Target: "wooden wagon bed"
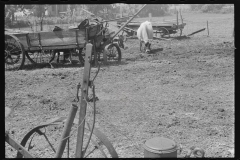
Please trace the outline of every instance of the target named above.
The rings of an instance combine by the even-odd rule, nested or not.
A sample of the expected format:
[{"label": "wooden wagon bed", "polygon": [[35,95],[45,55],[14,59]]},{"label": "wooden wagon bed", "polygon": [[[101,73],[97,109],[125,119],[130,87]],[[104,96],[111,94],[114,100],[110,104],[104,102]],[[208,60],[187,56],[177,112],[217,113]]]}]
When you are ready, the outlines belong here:
[{"label": "wooden wagon bed", "polygon": [[47,50],[54,49],[60,49],[79,48],[83,48],[86,42],[86,39],[89,39],[95,35],[96,35],[99,30],[100,30],[98,25],[95,25],[88,30],[88,36],[85,35],[87,34],[84,28],[80,30],[78,29],[73,29],[57,31],[47,32],[39,32],[35,33],[26,31],[6,30],[5,29],[5,34],[9,34],[13,35],[18,38],[21,43],[26,51],[33,51],[41,49]]}]

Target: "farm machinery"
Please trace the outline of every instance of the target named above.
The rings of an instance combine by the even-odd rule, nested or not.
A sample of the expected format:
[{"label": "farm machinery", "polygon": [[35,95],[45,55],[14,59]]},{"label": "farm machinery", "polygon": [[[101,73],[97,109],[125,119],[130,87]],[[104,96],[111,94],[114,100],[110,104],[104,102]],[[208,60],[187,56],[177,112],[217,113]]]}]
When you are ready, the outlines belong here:
[{"label": "farm machinery", "polygon": [[[69,113],[67,117],[61,117],[53,119],[34,128],[26,134],[20,143],[13,139],[7,131],[5,131],[5,141],[12,147],[17,150],[16,158],[34,158],[35,156],[29,152],[34,149],[34,145],[32,145],[32,141],[39,135],[38,137],[44,137],[51,149],[54,153],[53,157],[57,158],[61,158],[65,152],[68,158],[70,157],[70,138],[73,138],[73,135],[69,134],[73,131],[73,127],[77,132],[76,140],[75,142],[76,148],[74,158],[83,158],[88,157],[95,152],[93,151],[99,150],[101,155],[106,158],[107,157],[118,158],[118,154],[109,140],[95,125],[96,115],[96,102],[97,98],[95,92],[95,86],[94,81],[97,76],[100,69],[100,65],[94,77],[91,81],[90,78],[90,74],[92,61],[97,59],[92,59],[92,55],[96,52],[96,47],[98,46],[94,40],[96,39],[91,39],[92,34],[94,35],[100,33],[105,29],[98,24],[86,29],[86,38],[91,38],[86,40],[86,44],[77,43],[73,44],[63,45],[61,46],[64,47],[69,46],[71,49],[76,47],[81,48],[79,47],[85,48],[84,63],[84,67],[82,83],[77,85],[77,93]],[[144,155],[147,157],[176,157],[177,147],[173,142],[167,139],[161,138],[156,141],[161,141],[164,146],[173,145],[171,149],[167,148],[167,151],[154,153],[152,146],[152,140],[146,142]],[[64,128],[60,139],[58,142],[58,147],[56,150],[46,135],[47,127],[53,127],[50,134],[52,134],[60,126]],[[199,148],[191,148],[186,157],[190,157],[192,153],[196,157],[204,157],[204,151]],[[75,35],[76,41],[80,40],[78,34],[78,29],[73,31],[59,32],[56,36],[62,36],[63,39],[67,37],[66,35]],[[25,53],[25,47],[30,45],[24,45],[17,40],[16,36],[6,34],[17,42],[21,49],[23,57]],[[86,122],[87,109],[92,108],[93,117],[92,124]],[[111,37],[104,42],[102,40],[99,42],[105,44],[102,46],[107,46],[106,44],[115,46]],[[134,17],[134,16],[128,20],[112,37],[116,36]],[[44,45],[38,46],[30,46],[29,51],[31,50],[31,47],[39,47],[37,51],[42,51],[42,47],[48,47]],[[39,32],[37,42],[42,45],[40,38],[42,36]],[[26,44],[29,44],[27,36],[30,36],[25,34],[21,38],[26,38]],[[89,97],[89,89],[92,89],[92,97]],[[79,109],[79,116],[77,121],[76,114]],[[137,15],[146,5],[145,5],[135,14]],[[38,145],[41,145],[42,141],[38,141]],[[81,88],[81,97],[78,95]],[[56,40],[56,44],[61,43]],[[8,41],[9,44],[12,44]]]},{"label": "farm machinery", "polygon": [[123,41],[121,38],[117,37],[114,31],[110,31],[108,27],[109,25],[109,21],[98,21],[97,19],[92,21],[86,19],[79,24],[79,25],[75,27],[71,27],[65,30],[57,26],[53,30],[49,32],[43,31],[39,32],[21,31],[9,29],[5,29],[5,70],[20,69],[25,68],[25,61],[26,57],[33,65],[39,64],[44,62],[48,63],[53,67],[51,63],[54,59],[57,52],[66,52],[79,58],[79,62],[83,64],[84,60],[85,52],[87,43],[93,44],[93,52],[92,57],[96,65],[101,59],[104,55],[105,61],[121,61],[121,51],[120,49],[123,45]]},{"label": "farm machinery", "polygon": [[[153,30],[154,30],[154,34],[156,39],[163,38],[169,38],[174,35],[177,36],[182,36],[182,30],[183,30],[186,23],[183,22],[183,19],[181,14],[182,13],[177,11],[176,14],[176,20],[165,20],[162,22],[155,22],[157,21],[152,22]],[[136,35],[136,31],[139,27],[141,23],[141,22],[136,21],[132,21],[132,22],[127,24],[123,31],[126,32],[127,36],[130,37]],[[124,20],[120,20],[117,22],[118,26],[119,27],[120,27],[124,24]],[[180,15],[181,22],[179,21],[178,14]]]}]

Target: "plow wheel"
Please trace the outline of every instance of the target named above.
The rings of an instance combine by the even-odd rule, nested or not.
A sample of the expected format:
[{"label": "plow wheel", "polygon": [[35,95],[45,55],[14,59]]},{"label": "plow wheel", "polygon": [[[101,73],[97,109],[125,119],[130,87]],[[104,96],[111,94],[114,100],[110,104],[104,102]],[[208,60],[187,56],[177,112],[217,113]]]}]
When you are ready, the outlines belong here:
[{"label": "plow wheel", "polygon": [[26,52],[26,56],[27,58],[31,63],[32,64],[36,65],[39,64],[44,63],[48,63],[54,59],[55,55],[53,51],[51,50],[40,50],[38,51],[30,52]]},{"label": "plow wheel", "polygon": [[[94,128],[93,135],[92,135],[90,143],[87,149],[84,149],[84,158],[97,158],[95,157],[104,158],[118,158],[118,155],[111,143],[107,138],[101,131],[96,128]],[[87,131],[88,129],[88,133],[85,134],[84,139],[87,139],[83,142],[86,142],[89,137],[90,132],[89,132],[89,128],[85,128]],[[82,146],[86,146],[85,144]]]},{"label": "plow wheel", "polygon": [[118,45],[114,43],[111,43],[111,44],[105,47],[107,57],[107,61],[116,61],[120,62],[121,60],[121,51]]},{"label": "plow wheel", "polygon": [[22,69],[23,66],[25,61],[25,51],[23,46],[17,38],[18,37],[16,37],[12,35],[5,34],[5,70],[17,69],[16,70]]},{"label": "plow wheel", "polygon": [[170,36],[170,34],[167,28],[163,27],[159,28],[159,30],[161,37],[165,37],[169,38]]},{"label": "plow wheel", "polygon": [[[54,158],[61,138],[61,134],[64,126],[64,122],[66,121],[66,117],[61,117],[55,119],[50,122],[40,125],[34,128],[29,132],[24,137],[20,144],[28,150],[32,156],[40,158]],[[85,150],[85,148],[90,134],[89,129],[86,124],[84,139],[83,142],[83,153],[84,153],[83,157],[86,158],[100,157],[107,158],[109,157],[118,158],[118,156],[115,150],[110,142],[104,134],[96,128],[94,128],[92,137],[88,146]],[[63,153],[62,158],[75,158],[76,141],[77,135],[77,125],[73,125],[70,134],[71,135],[67,138],[67,142]],[[18,151],[16,158],[23,158],[24,156]],[[73,122],[76,123],[78,122]]]}]

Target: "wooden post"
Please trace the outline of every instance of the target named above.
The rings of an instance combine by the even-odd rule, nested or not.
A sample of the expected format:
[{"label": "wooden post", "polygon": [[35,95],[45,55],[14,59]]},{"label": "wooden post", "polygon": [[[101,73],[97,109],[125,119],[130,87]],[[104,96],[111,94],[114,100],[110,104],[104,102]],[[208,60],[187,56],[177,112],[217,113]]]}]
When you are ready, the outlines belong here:
[{"label": "wooden post", "polygon": [[83,158],[82,151],[84,134],[85,120],[86,113],[87,101],[86,101],[88,96],[89,80],[90,76],[91,64],[90,65],[92,51],[93,45],[90,43],[89,42],[86,46],[85,64],[84,67],[83,80],[81,92],[81,96],[80,107],[78,129],[77,140],[76,147],[75,158]]},{"label": "wooden post", "polygon": [[58,6],[56,5],[54,6],[56,7],[55,10],[56,8],[55,13],[56,15],[54,16],[58,16]]},{"label": "wooden post", "polygon": [[176,13],[177,13],[177,27],[178,25],[178,9]]},{"label": "wooden post", "polygon": [[152,14],[150,12],[149,14],[149,19],[150,23],[152,19]]},{"label": "wooden post", "polygon": [[207,27],[208,35],[209,37],[209,31],[208,24],[208,20],[207,23]]},{"label": "wooden post", "polygon": [[[95,45],[93,46],[94,60],[94,65],[97,65],[98,63],[98,61],[96,49]],[[93,41],[93,44],[95,44],[95,41]]]},{"label": "wooden post", "polygon": [[107,62],[107,57],[106,53],[107,51],[105,46],[103,53],[103,63],[106,64]]},{"label": "wooden post", "polygon": [[181,9],[180,10],[180,16],[182,24],[183,24],[183,21]]},{"label": "wooden post", "polygon": [[68,139],[66,138],[69,136],[71,129],[72,125],[74,121],[75,116],[77,112],[78,106],[77,106],[73,104],[72,103],[72,107],[71,107],[69,115],[66,122],[65,121],[64,129],[62,133],[62,134],[61,138],[59,142],[59,146],[56,153],[55,158],[61,158],[64,150],[65,148],[66,143]]},{"label": "wooden post", "polygon": [[37,24],[35,19],[34,21],[34,27],[35,25],[34,29],[35,29],[34,31],[36,34],[37,30]]},{"label": "wooden post", "polygon": [[233,38],[233,44],[235,49],[235,26],[234,24],[233,31],[233,36],[232,34]]}]

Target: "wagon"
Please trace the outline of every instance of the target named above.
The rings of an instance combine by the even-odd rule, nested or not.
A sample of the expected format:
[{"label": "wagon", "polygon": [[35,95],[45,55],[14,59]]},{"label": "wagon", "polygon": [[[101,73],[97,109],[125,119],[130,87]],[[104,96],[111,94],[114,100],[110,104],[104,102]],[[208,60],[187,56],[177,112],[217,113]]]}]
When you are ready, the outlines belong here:
[{"label": "wagon", "polygon": [[[169,20],[165,20],[161,22],[152,22],[153,30],[154,34],[155,32],[155,37],[159,38],[162,37],[168,37],[168,38],[172,35],[179,36],[177,35],[181,36],[182,34],[182,30],[183,30],[186,23],[183,23],[183,19],[181,13],[182,12],[179,12],[181,20],[181,23],[178,19],[178,10],[176,13],[176,19]],[[132,36],[136,35],[136,32],[142,22],[137,21],[133,21],[130,23],[128,23],[124,29],[124,33],[125,31],[127,34],[127,36]],[[118,27],[121,27],[125,20],[119,20],[118,22],[117,20]]]},{"label": "wagon", "polygon": [[[180,37],[182,35],[182,31],[186,23],[177,24],[173,22],[152,22],[152,24],[155,36],[158,37],[171,37],[169,36],[179,34]],[[136,21],[128,24],[124,29],[128,36],[132,36],[136,34],[136,31],[139,27],[142,22],[136,22]],[[118,27],[122,26],[120,25],[122,24],[118,24]]]},{"label": "wagon", "polygon": [[87,42],[93,43],[94,49],[92,56],[95,60],[95,62],[100,59],[100,55],[107,46],[108,52],[107,56],[108,60],[121,61],[121,51],[118,45],[112,41],[111,37],[112,33],[107,32],[107,22],[105,26],[101,23],[90,24],[88,20],[88,26],[84,28],[79,28],[77,27],[65,30],[62,29],[57,31],[45,32],[44,31],[40,32],[17,31],[5,29],[5,70],[14,69],[22,69],[24,66],[25,59],[25,55],[32,64],[36,64],[45,62],[49,63],[54,59],[56,51],[70,51],[73,55],[77,55],[79,58],[79,62],[84,63],[84,58],[81,56],[84,56],[84,49]]}]

